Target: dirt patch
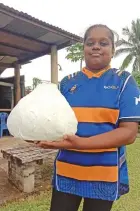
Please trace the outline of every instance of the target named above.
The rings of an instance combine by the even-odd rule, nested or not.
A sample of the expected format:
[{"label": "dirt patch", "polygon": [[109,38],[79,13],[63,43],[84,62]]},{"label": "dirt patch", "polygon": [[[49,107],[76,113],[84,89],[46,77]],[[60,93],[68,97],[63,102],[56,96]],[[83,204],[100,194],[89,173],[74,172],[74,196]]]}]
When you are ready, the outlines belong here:
[{"label": "dirt patch", "polygon": [[[51,181],[53,170],[54,155],[51,156],[53,157],[49,159],[47,163],[43,165],[43,170],[42,172],[43,176],[42,183],[39,187],[35,188],[35,189],[34,193],[30,194],[26,194],[20,191],[13,185],[9,183],[7,175],[8,171],[8,161],[2,158],[2,154],[0,153],[0,205],[1,205],[9,201],[14,201],[20,199],[25,198],[30,195],[37,194],[38,194],[43,191],[49,190],[51,187]],[[0,140],[0,150],[1,152],[1,149],[12,148],[23,144],[27,144],[27,143],[13,138],[11,137],[6,137],[1,139]]]},{"label": "dirt patch", "polygon": [[44,166],[43,173],[43,178],[42,182],[40,186],[36,187],[34,193],[30,194],[27,194],[20,191],[13,185],[9,183],[7,176],[7,172],[0,168],[0,205],[1,205],[9,201],[14,201],[19,199],[24,198],[30,195],[37,194],[38,194],[43,191],[50,190],[51,188],[51,181],[53,169],[53,162],[50,163]]},{"label": "dirt patch", "polygon": [[8,182],[7,174],[1,167],[0,170],[0,204],[6,203],[5,202],[13,199],[14,197],[15,199],[20,197],[21,196],[22,196],[21,192],[20,192],[13,186]]}]

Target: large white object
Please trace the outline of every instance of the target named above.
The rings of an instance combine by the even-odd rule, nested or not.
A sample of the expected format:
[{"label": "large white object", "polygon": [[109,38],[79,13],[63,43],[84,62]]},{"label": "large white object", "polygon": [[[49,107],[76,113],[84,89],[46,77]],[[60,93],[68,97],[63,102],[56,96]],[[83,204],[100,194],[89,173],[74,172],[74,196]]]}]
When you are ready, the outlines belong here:
[{"label": "large white object", "polygon": [[10,133],[15,137],[25,140],[47,140],[45,141],[57,140],[63,137],[63,135],[70,134],[75,134],[77,130],[77,125],[78,123],[74,112],[64,97],[60,92],[55,84],[39,84],[36,89],[26,96],[20,100],[18,104],[14,107],[9,116],[7,121],[7,125]]}]

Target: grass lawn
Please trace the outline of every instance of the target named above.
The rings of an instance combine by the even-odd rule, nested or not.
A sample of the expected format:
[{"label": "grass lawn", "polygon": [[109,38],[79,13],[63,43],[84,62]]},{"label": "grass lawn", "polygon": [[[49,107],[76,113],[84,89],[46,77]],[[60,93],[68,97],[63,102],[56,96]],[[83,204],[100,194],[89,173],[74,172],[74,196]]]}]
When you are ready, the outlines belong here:
[{"label": "grass lawn", "polygon": [[[114,206],[112,211],[140,211],[140,139],[136,139],[138,140],[132,145],[128,147],[127,155],[128,159],[129,170],[130,180],[130,193],[125,196],[122,197],[119,201],[115,202]],[[8,204],[4,207],[0,207],[0,211],[49,211],[50,199],[51,192],[49,191],[45,191],[47,192],[43,193],[39,196],[34,196],[30,197],[27,199],[22,200],[18,202],[14,202],[10,204]],[[81,211],[81,210],[82,209],[78,210]]]}]

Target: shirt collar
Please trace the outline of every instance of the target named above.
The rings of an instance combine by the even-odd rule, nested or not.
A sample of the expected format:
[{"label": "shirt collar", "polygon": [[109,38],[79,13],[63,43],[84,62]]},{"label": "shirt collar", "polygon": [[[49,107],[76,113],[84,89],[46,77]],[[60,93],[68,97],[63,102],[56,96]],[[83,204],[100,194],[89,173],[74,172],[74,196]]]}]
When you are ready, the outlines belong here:
[{"label": "shirt collar", "polygon": [[93,77],[97,78],[101,77],[104,73],[110,69],[111,69],[111,66],[110,65],[105,68],[100,70],[99,72],[95,73],[91,71],[84,67],[82,70],[82,71],[88,78],[92,78]]}]

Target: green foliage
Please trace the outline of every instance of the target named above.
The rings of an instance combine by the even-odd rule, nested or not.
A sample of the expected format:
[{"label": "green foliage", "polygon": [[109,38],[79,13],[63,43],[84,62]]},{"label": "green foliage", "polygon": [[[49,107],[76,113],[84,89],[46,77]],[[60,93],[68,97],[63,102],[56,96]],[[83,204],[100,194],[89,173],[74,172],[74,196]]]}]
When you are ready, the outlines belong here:
[{"label": "green foliage", "polygon": [[120,69],[124,70],[126,68],[132,63],[133,63],[132,71],[140,71],[140,19],[135,20],[137,21],[132,21],[130,30],[128,27],[123,28],[122,31],[123,35],[127,38],[126,39],[122,39],[117,41],[116,44],[117,49],[115,54],[115,58],[116,57],[123,54],[127,54],[120,68]]},{"label": "green foliage", "polygon": [[80,71],[82,67],[82,61],[84,60],[83,45],[82,43],[76,43],[76,44],[69,47],[67,49],[68,55],[67,53],[66,59],[71,60],[71,62],[75,62],[80,61]]},{"label": "green foliage", "polygon": [[28,94],[34,90],[38,85],[42,83],[42,80],[36,77],[35,76],[32,80],[32,86],[29,86],[25,87],[25,91],[27,95]]},{"label": "green foliage", "polygon": [[25,87],[26,94],[28,94],[32,91],[32,87],[30,86],[26,86],[28,87]]},{"label": "green foliage", "polygon": [[132,74],[136,81],[139,87],[140,87],[140,71],[136,71],[132,73]]},{"label": "green foliage", "polygon": [[38,85],[42,83],[42,80],[38,78],[34,77],[33,80],[33,86],[32,84],[33,88],[34,90]]}]

